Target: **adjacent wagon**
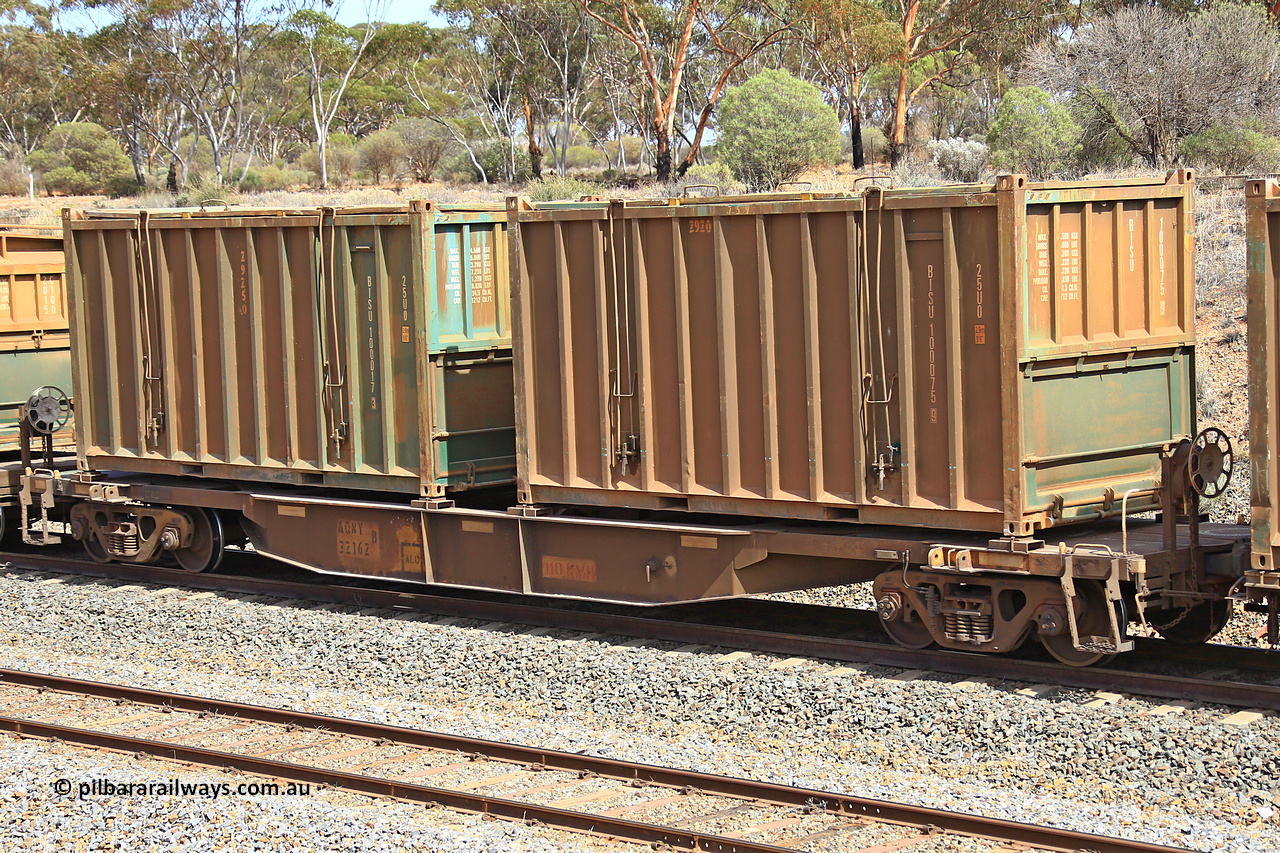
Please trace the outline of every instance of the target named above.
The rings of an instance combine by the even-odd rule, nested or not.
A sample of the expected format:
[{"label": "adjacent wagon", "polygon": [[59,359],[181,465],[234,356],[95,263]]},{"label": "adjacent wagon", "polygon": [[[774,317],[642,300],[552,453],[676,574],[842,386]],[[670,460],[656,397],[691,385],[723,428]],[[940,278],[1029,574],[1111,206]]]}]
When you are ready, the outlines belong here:
[{"label": "adjacent wagon", "polygon": [[46,409],[36,417],[38,428],[44,431],[36,448],[48,441],[48,449],[64,450],[74,441],[70,418],[71,365],[62,238],[43,229],[4,227],[0,229],[0,535],[3,535],[16,503],[22,469],[20,419],[34,393],[44,391],[39,397],[47,402]]}]

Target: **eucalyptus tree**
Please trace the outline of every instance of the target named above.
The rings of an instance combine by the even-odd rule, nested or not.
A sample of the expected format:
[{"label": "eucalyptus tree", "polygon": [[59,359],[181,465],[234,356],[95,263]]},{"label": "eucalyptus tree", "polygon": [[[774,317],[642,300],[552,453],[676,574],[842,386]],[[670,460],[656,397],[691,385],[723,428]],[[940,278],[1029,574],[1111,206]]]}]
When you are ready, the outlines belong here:
[{"label": "eucalyptus tree", "polygon": [[672,145],[679,97],[686,72],[694,58],[717,70],[696,120],[688,154],[678,166],[680,174],[693,164],[706,126],[727,84],[746,61],[777,41],[792,37],[791,26],[795,12],[765,0],[576,0],[588,14],[632,47],[643,73],[646,93],[651,102],[651,131],[654,147],[655,177],[662,182],[671,179],[673,165]]},{"label": "eucalyptus tree", "polygon": [[[75,72],[79,56],[79,36],[58,29],[55,20],[56,7],[27,3],[20,4],[0,2],[0,146],[17,155],[25,155],[38,148],[46,133],[57,124],[78,121],[85,107],[84,83]],[[25,14],[25,23],[17,22],[19,7]]]},{"label": "eucalyptus tree", "polygon": [[522,114],[520,78],[523,69],[499,51],[489,50],[483,40],[475,40],[472,34],[455,27],[431,32],[431,39],[406,57],[401,73],[408,94],[417,108],[465,151],[481,180],[487,183],[502,177],[485,168],[479,149],[498,143],[505,145],[505,172],[509,175],[517,173],[515,141]]},{"label": "eucalyptus tree", "polygon": [[801,7],[804,14],[799,26],[806,46],[810,50],[823,80],[842,102],[850,127],[851,161],[854,168],[860,169],[866,166],[862,135],[862,96],[867,77],[873,67],[886,61],[898,43],[898,28],[888,19],[883,7],[872,0],[805,0]]},{"label": "eucalyptus tree", "polygon": [[[380,25],[372,21],[357,27],[345,27],[321,9],[309,6],[298,9],[287,19],[281,37],[282,43],[292,50],[306,84],[311,127],[314,133],[319,156],[319,179],[321,188],[328,188],[328,165],[326,155],[330,130],[349,86],[367,50],[378,33]],[[328,3],[321,0],[315,5],[328,7]]]},{"label": "eucalyptus tree", "polygon": [[1072,97],[1080,111],[1087,135],[1108,134],[1155,169],[1178,164],[1182,139],[1216,125],[1238,126],[1252,119],[1261,121],[1271,130],[1280,130],[1280,36],[1263,7],[1224,3],[1187,17],[1161,8],[1129,7],[1097,21],[1073,42],[1065,45],[1044,44],[1027,52],[1027,79],[1060,95]]},{"label": "eucalyptus tree", "polygon": [[1066,4],[1065,0],[883,0],[887,16],[895,21],[899,31],[890,61],[897,67],[897,83],[889,134],[890,161],[895,167],[906,152],[907,117],[919,95],[929,87],[952,79],[957,72],[981,63],[987,58],[1007,52],[1011,43],[1028,45],[1040,39],[1057,21]]},{"label": "eucalyptus tree", "polygon": [[572,126],[580,120],[592,74],[598,27],[594,19],[584,15],[574,0],[443,0],[439,5],[451,23],[463,30],[471,40],[476,53],[484,55],[491,80],[506,82],[517,107],[517,122],[522,118],[533,176],[541,176],[541,161],[545,153],[538,135],[550,146],[556,170],[563,171]]},{"label": "eucalyptus tree", "polygon": [[114,14],[119,21],[115,26],[136,40],[135,60],[147,66],[150,80],[170,99],[183,107],[198,137],[202,135],[211,146],[216,180],[226,182],[231,155],[246,148],[253,125],[261,120],[257,89],[264,78],[262,64],[276,32],[278,20],[271,8],[241,0],[100,0],[94,7]]}]

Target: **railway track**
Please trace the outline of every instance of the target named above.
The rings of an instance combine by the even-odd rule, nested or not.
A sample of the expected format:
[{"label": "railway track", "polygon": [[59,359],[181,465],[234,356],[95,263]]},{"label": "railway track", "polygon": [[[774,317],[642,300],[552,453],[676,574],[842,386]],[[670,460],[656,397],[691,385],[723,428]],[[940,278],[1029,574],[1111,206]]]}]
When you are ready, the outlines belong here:
[{"label": "railway track", "polygon": [[[664,609],[663,616],[645,608],[591,607],[575,601],[570,607],[532,604],[488,594],[476,596],[409,591],[404,585],[360,586],[227,574],[192,574],[180,569],[152,565],[100,564],[41,553],[0,553],[0,564],[41,571],[151,583],[177,587],[427,613],[436,615],[745,650],[762,653],[904,668],[972,677],[1043,683],[1101,691],[1121,690],[1130,694],[1280,712],[1280,651],[1217,645],[1183,646],[1156,639],[1138,639],[1137,648],[1108,667],[1081,668],[1020,657],[972,654],[939,649],[911,650],[887,643],[807,631],[830,621],[832,608],[753,600],[710,602]],[[875,614],[844,610],[850,631],[865,636],[875,632]],[[757,625],[804,624],[807,632],[789,632]],[[1169,675],[1170,669],[1202,672],[1198,675]],[[1162,671],[1140,669],[1154,661]]]},{"label": "railway track", "polygon": [[976,839],[992,851],[1096,851],[1100,853],[1154,853],[1175,848],[813,790],[266,707],[5,669],[0,671],[0,731],[96,748],[146,754],[190,764],[233,769],[269,778],[329,786],[363,794],[438,805],[453,809],[673,849],[763,853],[831,843],[839,849],[884,852],[911,848],[948,849],[945,839]]}]

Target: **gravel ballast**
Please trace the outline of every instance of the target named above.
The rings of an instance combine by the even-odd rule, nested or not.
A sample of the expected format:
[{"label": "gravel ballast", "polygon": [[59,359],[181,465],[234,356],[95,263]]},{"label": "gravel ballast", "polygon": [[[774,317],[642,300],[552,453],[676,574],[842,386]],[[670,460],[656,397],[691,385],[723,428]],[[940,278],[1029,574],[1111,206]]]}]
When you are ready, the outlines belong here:
[{"label": "gravel ballast", "polygon": [[[198,770],[165,761],[4,737],[0,742],[0,845],[7,851],[117,851],[226,851],[380,853],[411,851],[459,853],[580,853],[609,849],[583,836],[416,805],[372,799],[307,785],[291,794],[254,795],[267,780],[238,774]],[[164,785],[175,779],[183,794],[112,795],[96,793],[104,780],[113,785]],[[69,786],[69,794],[54,789],[59,784]]]},{"label": "gravel ballast", "polygon": [[[894,681],[902,672],[811,663],[773,669],[778,659],[757,655],[726,662],[715,651],[700,653],[558,632],[518,634],[510,626],[436,625],[425,617],[298,606],[132,588],[96,581],[61,583],[37,574],[0,574],[0,634],[6,639],[0,665],[277,706],[840,791],[1207,850],[1262,851],[1280,850],[1280,719],[1270,715],[1243,727],[1221,722],[1235,709],[1200,707],[1158,714],[1158,702],[1131,698],[1090,708],[1088,691],[1055,689],[1031,697],[1017,693],[1028,684],[969,682],[939,675]],[[23,783],[15,761],[5,766],[0,795]],[[13,824],[23,812],[5,798],[0,820]]]}]

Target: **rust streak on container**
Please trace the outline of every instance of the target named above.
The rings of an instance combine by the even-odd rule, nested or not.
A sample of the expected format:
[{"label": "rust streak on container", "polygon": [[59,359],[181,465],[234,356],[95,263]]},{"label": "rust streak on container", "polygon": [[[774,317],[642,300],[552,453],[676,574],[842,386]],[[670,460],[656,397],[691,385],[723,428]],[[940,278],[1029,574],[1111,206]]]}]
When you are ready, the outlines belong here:
[{"label": "rust streak on container", "polygon": [[[623,375],[631,370],[629,365],[624,366],[622,356],[630,330],[621,323],[614,324],[618,331],[615,346],[619,357],[612,366],[614,373],[610,376],[610,337],[609,296],[613,295],[615,311],[621,311],[622,286],[616,285],[611,295],[607,287],[597,287],[594,309],[596,337],[596,358],[600,368],[597,372],[597,393],[601,404],[599,410],[599,430],[598,461],[592,463],[592,467],[599,466],[599,483],[606,489],[614,488],[613,469],[615,457],[611,454],[613,422],[622,419],[623,400],[611,398],[610,380],[618,383],[614,386],[621,390],[630,385],[630,376]],[[591,224],[593,274],[596,281],[606,282],[606,229],[611,229],[611,222],[606,219]],[[610,254],[613,264],[618,261]],[[613,279],[616,283],[620,279],[615,275]]]},{"label": "rust streak on container", "polygon": [[697,480],[696,460],[693,449],[694,444],[693,425],[691,337],[689,311],[689,284],[685,265],[682,226],[685,221],[678,217],[671,218],[675,291],[674,297],[675,309],[677,372],[679,403],[681,463],[680,488],[686,495]]},{"label": "rust streak on container", "polygon": [[[730,351],[722,349],[718,358],[722,447],[722,488],[725,495],[737,495],[741,489],[739,413],[737,364]],[[727,250],[722,220],[718,215],[710,218],[715,292],[717,307],[717,331],[721,342],[736,342],[737,334],[733,272]]]},{"label": "rust streak on container", "polygon": [[956,249],[955,225],[951,210],[944,210],[942,220],[944,277],[946,293],[946,333],[948,358],[949,432],[949,453],[950,457],[949,480],[951,506],[960,507],[965,504],[963,449],[964,445],[963,386],[960,314],[960,272]]}]

